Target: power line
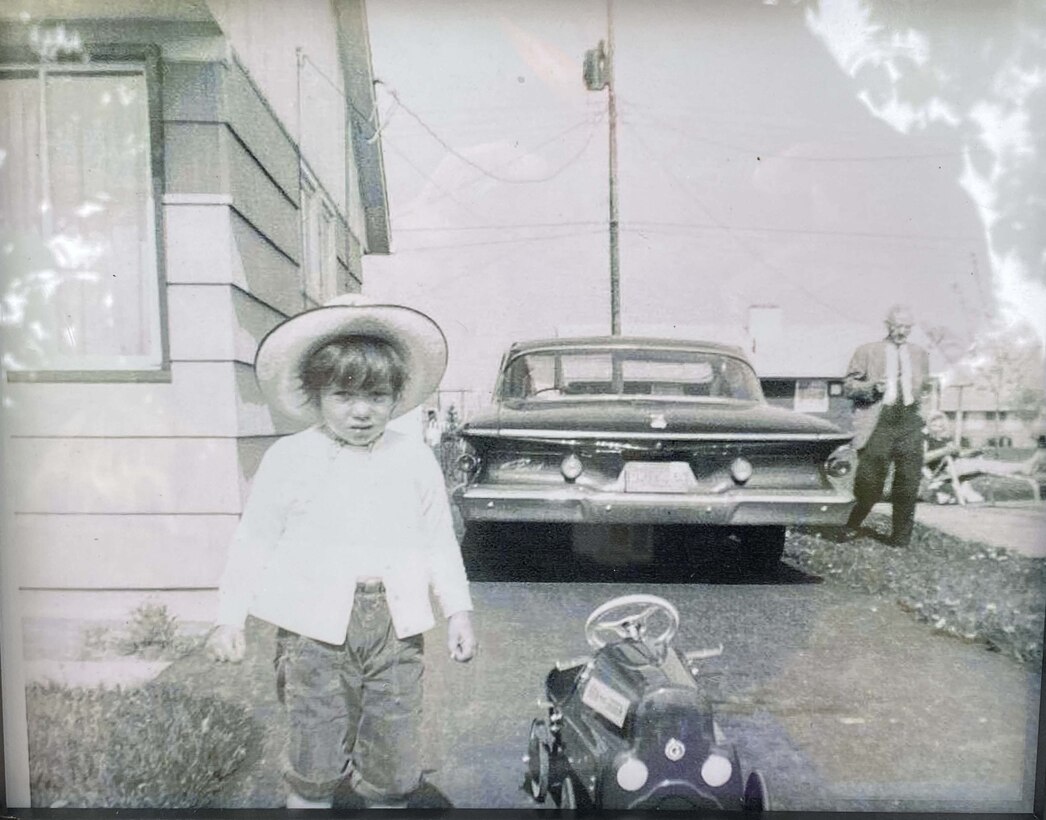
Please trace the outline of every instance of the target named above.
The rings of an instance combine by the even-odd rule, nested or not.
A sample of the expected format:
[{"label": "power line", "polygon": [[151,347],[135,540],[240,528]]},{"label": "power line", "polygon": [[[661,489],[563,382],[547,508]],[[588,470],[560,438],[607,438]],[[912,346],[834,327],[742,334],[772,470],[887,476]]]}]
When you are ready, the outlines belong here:
[{"label": "power line", "polygon": [[[588,134],[582,147],[577,154],[575,158],[583,154],[591,143],[597,128],[602,121],[602,115],[593,120],[583,120],[576,123],[529,149],[527,154],[517,156],[495,166],[495,170],[511,166],[548,145],[561,139],[573,131],[587,124],[591,126]],[[446,192],[440,197],[435,197],[424,204],[428,207],[439,201],[445,196],[452,196],[452,192],[458,192],[474,185],[483,179],[484,175],[479,175]],[[406,217],[417,211],[421,206],[419,205],[400,214],[400,218]]]},{"label": "power line", "polygon": [[908,242],[915,241],[948,244],[952,245],[968,241],[969,237],[920,234],[904,234],[881,232],[792,228],[769,226],[732,225],[724,223],[676,223],[649,221],[630,221],[624,224],[652,229],[707,230],[725,230],[755,233],[765,233],[819,236],[837,236],[849,238],[861,238],[894,240]]},{"label": "power line", "polygon": [[452,192],[443,188],[433,181],[430,174],[416,164],[407,153],[399,149],[386,135],[382,140],[383,146],[388,147],[396,154],[428,184],[432,185],[435,188],[442,194],[441,198],[448,197],[474,217],[482,220],[482,215],[478,213],[468,204],[455,197]]},{"label": "power line", "polygon": [[491,246],[511,244],[523,244],[533,242],[542,242],[597,234],[602,235],[603,231],[601,228],[587,231],[576,231],[555,235],[510,238],[470,243],[457,243],[414,247],[403,249],[397,249],[395,253],[400,254],[425,251],[448,250],[463,248]]},{"label": "power line", "polygon": [[[634,231],[669,232],[714,231],[728,230],[740,232],[819,236],[837,236],[846,238],[895,240],[905,242],[919,241],[954,245],[967,241],[969,237],[941,236],[879,232],[792,228],[769,226],[737,225],[724,223],[666,222],[647,220],[622,220],[620,224]],[[429,232],[503,230],[554,228],[570,226],[606,225],[605,221],[589,220],[533,223],[511,223],[441,226],[417,226],[409,228],[398,228],[396,232]]]},{"label": "power line", "polygon": [[591,140],[587,140],[579,151],[554,171],[542,177],[528,178],[512,178],[499,175],[475,162],[460,152],[451,145],[411,108],[404,103],[396,91],[379,80],[375,80],[385,86],[386,90],[405,112],[416,120],[423,129],[438,143],[446,150],[461,161],[479,172],[485,176],[500,182],[511,184],[532,184],[548,182],[558,176],[575,162],[586,150]]},{"label": "power line", "polygon": [[[679,134],[688,140],[732,150],[745,155],[758,157],[762,159],[769,158],[797,162],[822,163],[860,163],[947,159],[960,157],[963,152],[957,151],[898,154],[836,156],[802,156],[783,154],[706,137],[668,122],[660,117],[643,114],[637,122],[625,117],[624,122],[632,124],[647,125],[653,123],[661,128]],[[629,108],[636,104],[629,102]],[[984,151],[988,149],[978,149]]]},{"label": "power line", "polygon": [[713,214],[709,208],[688,189],[681,186],[675,174],[671,173],[664,165],[661,160],[638,134],[633,131],[632,136],[654,163],[658,165],[668,176],[670,180],[694,202],[717,226],[723,230],[746,252],[767,269],[790,281],[795,287],[807,295],[815,302],[837,315],[843,315],[855,321],[859,321],[847,312],[830,303],[783,271],[770,263],[766,259]]},{"label": "power line", "polygon": [[536,223],[517,223],[481,225],[465,225],[398,228],[396,232],[428,232],[461,231],[515,230],[528,229],[560,228],[564,227],[595,226],[605,227],[605,221],[591,220],[589,221],[571,221]]}]

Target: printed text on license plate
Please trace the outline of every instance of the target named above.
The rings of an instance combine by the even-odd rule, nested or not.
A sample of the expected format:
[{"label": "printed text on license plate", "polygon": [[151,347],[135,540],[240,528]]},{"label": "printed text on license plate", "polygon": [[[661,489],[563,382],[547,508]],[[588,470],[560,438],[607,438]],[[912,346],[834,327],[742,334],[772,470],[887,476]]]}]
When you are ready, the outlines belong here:
[{"label": "printed text on license plate", "polygon": [[677,462],[631,462],[626,465],[625,484],[625,492],[679,493],[688,491],[694,483],[693,474],[688,463],[676,461]]}]

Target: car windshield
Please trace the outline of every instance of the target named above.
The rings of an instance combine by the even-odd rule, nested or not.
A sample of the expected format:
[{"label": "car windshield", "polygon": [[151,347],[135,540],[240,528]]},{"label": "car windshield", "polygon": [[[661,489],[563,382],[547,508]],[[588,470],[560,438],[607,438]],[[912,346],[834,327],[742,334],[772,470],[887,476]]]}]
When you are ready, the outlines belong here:
[{"label": "car windshield", "polygon": [[551,401],[568,399],[630,396],[679,400],[742,401],[761,401],[762,395],[758,380],[750,367],[742,361],[731,356],[711,351],[650,348],[608,349],[580,349],[537,351],[518,356],[511,361],[504,375],[501,388],[501,398]]}]

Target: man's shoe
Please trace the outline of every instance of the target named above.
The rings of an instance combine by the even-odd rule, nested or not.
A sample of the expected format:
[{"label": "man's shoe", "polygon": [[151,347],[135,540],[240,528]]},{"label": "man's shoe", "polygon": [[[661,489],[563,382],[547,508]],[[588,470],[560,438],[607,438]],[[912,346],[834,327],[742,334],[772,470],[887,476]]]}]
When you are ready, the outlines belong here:
[{"label": "man's shoe", "polygon": [[848,543],[852,542],[859,537],[859,532],[857,528],[846,526],[837,531],[835,538],[836,543]]},{"label": "man's shoe", "polygon": [[888,543],[892,546],[898,548],[907,548],[910,546],[911,538],[910,536],[902,537],[895,536],[890,538]]}]

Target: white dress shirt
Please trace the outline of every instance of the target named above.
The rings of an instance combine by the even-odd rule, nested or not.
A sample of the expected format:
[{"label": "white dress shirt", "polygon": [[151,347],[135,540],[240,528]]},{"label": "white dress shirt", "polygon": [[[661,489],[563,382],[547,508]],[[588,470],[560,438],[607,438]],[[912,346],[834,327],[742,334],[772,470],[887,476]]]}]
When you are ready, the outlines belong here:
[{"label": "white dress shirt", "polygon": [[[884,395],[882,400],[884,405],[895,405],[900,397],[905,406],[911,406],[916,400],[912,383],[912,368],[909,348],[907,344],[898,345],[888,342],[885,347],[886,382]],[[897,388],[900,382],[900,390]]]},{"label": "white dress shirt", "polygon": [[370,448],[341,445],[316,426],[277,441],[268,449],[254,478],[250,494],[234,538],[220,586],[218,623],[242,626],[248,613],[300,634],[335,645],[344,642],[358,578],[382,577],[395,632],[400,639],[425,631],[435,624],[429,593],[431,588],[445,617],[472,607],[466,574],[453,528],[442,472],[430,449],[422,441],[388,429]]}]

